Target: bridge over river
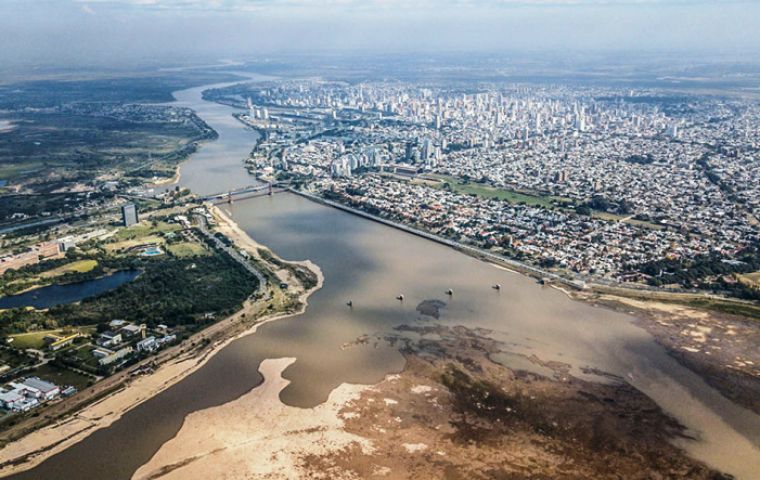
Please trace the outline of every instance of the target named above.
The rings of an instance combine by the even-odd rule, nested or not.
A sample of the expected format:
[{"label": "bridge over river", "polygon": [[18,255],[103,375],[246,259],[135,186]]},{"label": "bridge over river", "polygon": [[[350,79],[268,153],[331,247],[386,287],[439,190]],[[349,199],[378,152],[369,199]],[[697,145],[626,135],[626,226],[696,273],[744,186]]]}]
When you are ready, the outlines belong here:
[{"label": "bridge over river", "polygon": [[247,186],[228,191],[206,195],[199,198],[200,200],[215,203],[221,203],[225,202],[230,203],[235,200],[239,200],[277,193],[287,190],[281,183],[269,183],[267,184],[260,184]]}]

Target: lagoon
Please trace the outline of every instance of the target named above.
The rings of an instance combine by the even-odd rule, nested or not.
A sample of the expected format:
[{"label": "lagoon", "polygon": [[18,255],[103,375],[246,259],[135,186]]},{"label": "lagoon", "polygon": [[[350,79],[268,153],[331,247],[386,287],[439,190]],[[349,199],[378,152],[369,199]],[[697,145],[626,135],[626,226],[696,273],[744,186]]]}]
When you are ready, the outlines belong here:
[{"label": "lagoon", "polygon": [[0,309],[31,307],[38,309],[45,309],[60,305],[76,302],[105,293],[133,280],[141,273],[136,270],[126,270],[117,272],[94,279],[82,282],[41,287],[20,294],[0,297]]}]

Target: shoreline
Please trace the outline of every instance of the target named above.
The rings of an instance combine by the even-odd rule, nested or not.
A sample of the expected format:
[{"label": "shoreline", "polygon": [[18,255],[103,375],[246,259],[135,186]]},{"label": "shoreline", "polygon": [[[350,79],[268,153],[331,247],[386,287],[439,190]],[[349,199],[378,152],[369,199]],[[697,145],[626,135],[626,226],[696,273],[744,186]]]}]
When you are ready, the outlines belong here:
[{"label": "shoreline", "polygon": [[345,428],[345,419],[341,412],[374,386],[343,383],[333,390],[326,401],[315,407],[305,409],[286,405],[279,399],[279,394],[291,382],[282,376],[283,371],[297,359],[290,357],[264,359],[258,369],[263,378],[263,382],[242,396],[227,403],[194,412],[188,415],[177,435],[168,441],[132,475],[135,480],[205,478],[249,478],[253,475],[291,478],[295,475],[307,476],[308,470],[293,461],[303,453],[313,456],[328,456],[342,449],[355,448],[358,444],[369,453],[372,449],[371,442],[359,435],[347,432]]},{"label": "shoreline", "polygon": [[557,283],[570,288],[575,292],[590,292],[602,295],[615,295],[643,301],[668,302],[687,305],[691,302],[715,302],[714,307],[707,306],[703,307],[709,311],[724,312],[719,306],[749,309],[749,311],[739,314],[748,318],[760,318],[760,307],[749,301],[703,292],[675,291],[655,288],[634,288],[619,284],[609,285],[592,280],[572,280],[523,262],[492,253],[475,246],[467,245],[421,229],[366,212],[357,208],[324,198],[318,195],[289,187],[287,191],[319,204],[337,209],[440,244],[471,257],[537,280],[545,280],[546,284]]},{"label": "shoreline", "polygon": [[[31,469],[49,458],[84,439],[93,432],[109,426],[121,418],[124,414],[179,382],[200,368],[217,353],[235,340],[255,333],[261,325],[285,318],[302,314],[308,306],[308,297],[323,286],[324,276],[318,266],[308,260],[296,262],[285,261],[273,254],[278,259],[289,265],[299,265],[308,269],[317,276],[317,284],[310,289],[300,292],[298,299],[299,307],[295,312],[267,314],[252,324],[246,324],[246,317],[255,310],[256,302],[246,301],[242,308],[230,316],[190,337],[175,347],[179,352],[164,351],[168,357],[151,374],[141,376],[129,381],[128,371],[121,371],[114,380],[125,382],[111,387],[113,391],[67,414],[59,420],[30,432],[4,446],[0,451],[0,476],[4,477]],[[230,237],[238,247],[250,249],[266,248],[254,240],[216,206],[211,209],[221,219],[217,228],[230,232]],[[192,349],[191,343],[204,344],[198,340],[211,340],[209,344],[199,349]],[[156,361],[155,357],[147,359]]]},{"label": "shoreline", "polygon": [[564,278],[554,273],[545,271],[521,262],[496,255],[473,246],[462,244],[458,242],[424,230],[387,219],[332,200],[326,199],[311,193],[295,189],[291,187],[287,191],[311,201],[349,213],[437,243],[446,246],[466,255],[501,267],[515,269],[519,273],[537,279],[545,279],[563,284],[577,290],[583,290],[587,288],[585,282],[579,282]]},{"label": "shoreline", "polygon": [[179,162],[175,167],[175,173],[171,177],[163,179],[147,184],[146,187],[150,188],[176,184],[180,182],[181,176],[181,164],[190,159],[189,157]]}]

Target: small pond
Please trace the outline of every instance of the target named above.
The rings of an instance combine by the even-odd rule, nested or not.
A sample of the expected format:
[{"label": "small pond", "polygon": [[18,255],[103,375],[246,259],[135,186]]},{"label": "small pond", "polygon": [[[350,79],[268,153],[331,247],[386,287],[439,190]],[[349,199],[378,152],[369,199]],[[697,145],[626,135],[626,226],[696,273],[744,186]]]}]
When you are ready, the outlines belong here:
[{"label": "small pond", "polygon": [[54,306],[71,303],[99,295],[114,289],[136,278],[141,273],[137,270],[124,270],[91,280],[77,283],[58,285],[51,285],[30,290],[22,294],[0,297],[0,309],[5,309],[25,307],[33,307],[39,309],[49,308]]}]

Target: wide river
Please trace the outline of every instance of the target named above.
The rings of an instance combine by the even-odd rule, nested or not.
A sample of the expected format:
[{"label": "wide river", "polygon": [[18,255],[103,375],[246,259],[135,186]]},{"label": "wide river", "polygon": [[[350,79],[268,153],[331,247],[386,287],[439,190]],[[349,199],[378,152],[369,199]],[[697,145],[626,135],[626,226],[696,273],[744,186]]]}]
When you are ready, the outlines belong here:
[{"label": "wide river", "polygon": [[[760,417],[731,403],[674,360],[628,316],[570,300],[562,291],[538,285],[530,279],[461,254],[442,245],[318,204],[290,193],[239,202],[227,208],[243,230],[288,260],[310,259],[320,266],[325,276],[324,287],[312,296],[305,314],[263,325],[255,334],[233,341],[194,374],[125,414],[121,419],[30,470],[12,478],[127,479],[179,430],[187,413],[229,402],[256,387],[262,380],[257,370],[263,358],[296,357],[297,361],[283,373],[292,382],[280,395],[285,404],[308,407],[324,401],[332,389],[344,382],[371,384],[403,368],[403,358],[397,350],[382,343],[345,347],[361,335],[382,336],[402,324],[429,323],[431,318],[421,318],[415,308],[422,300],[439,299],[447,303],[438,323],[489,328],[508,352],[498,358],[514,368],[533,368],[523,354],[572,364],[574,374],[588,378],[579,369],[587,366],[620,376],[644,392],[687,427],[697,440],[679,443],[693,455],[718,468],[748,479],[760,472]],[[176,93],[184,105],[194,108],[220,135],[219,141],[206,145],[183,166],[181,183],[202,194],[253,183],[241,166],[256,137],[231,118],[232,109],[202,101],[198,88]],[[394,299],[400,292],[406,296],[402,303]],[[451,299],[444,293],[449,287],[455,291]],[[490,288],[495,282],[503,285],[500,291]],[[353,309],[345,307],[348,299],[353,300]]]},{"label": "wide river", "polygon": [[[249,155],[259,136],[257,132],[247,128],[231,115],[238,110],[231,107],[202,100],[202,91],[232,85],[238,82],[229,82],[191,88],[174,92],[175,101],[170,105],[192,108],[196,113],[201,118],[218,133],[219,138],[215,141],[205,143],[190,159],[182,164],[179,182],[169,185],[163,185],[160,189],[171,188],[178,184],[183,187],[189,187],[195,194],[205,195],[223,192],[258,183],[243,167],[243,162]],[[253,80],[265,80],[273,77],[258,75],[242,74]]]}]

